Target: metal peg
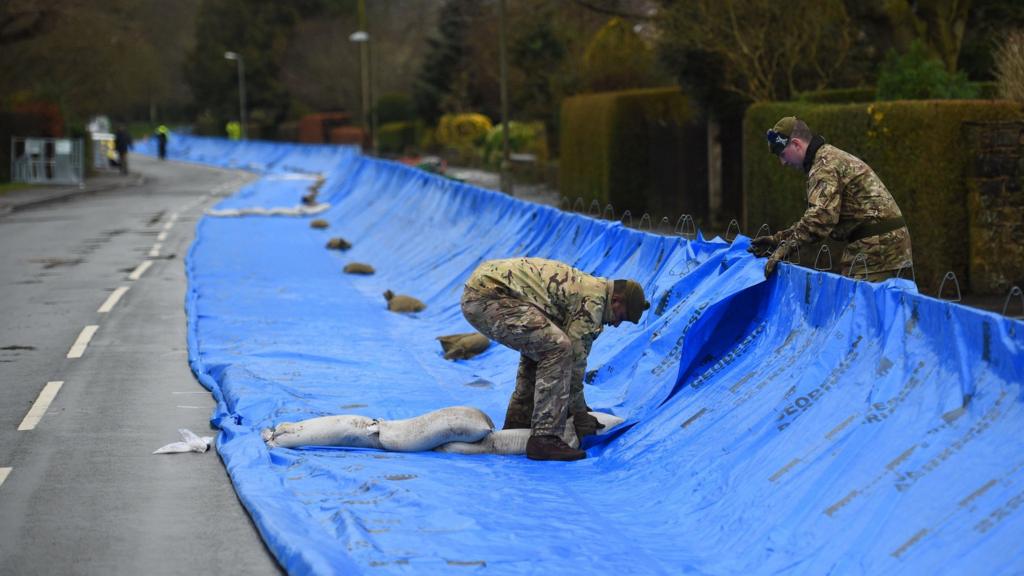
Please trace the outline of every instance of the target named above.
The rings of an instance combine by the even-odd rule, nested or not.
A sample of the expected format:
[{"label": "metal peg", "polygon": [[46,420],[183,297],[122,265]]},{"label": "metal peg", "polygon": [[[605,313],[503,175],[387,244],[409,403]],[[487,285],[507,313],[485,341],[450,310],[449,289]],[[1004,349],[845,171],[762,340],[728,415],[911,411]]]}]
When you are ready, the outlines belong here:
[{"label": "metal peg", "polygon": [[[823,243],[820,248],[815,260],[814,265],[815,270],[822,271],[831,271],[832,267],[832,260],[830,248],[828,245]],[[827,256],[828,260],[827,267],[820,267],[819,262],[823,254]]]},{"label": "metal peg", "polygon": [[[729,224],[725,233],[725,240],[728,242],[732,242],[735,237],[741,233],[740,227],[738,222],[736,219],[732,219]],[[730,233],[732,230],[735,226],[736,232],[730,238]]]},{"label": "metal peg", "polygon": [[1002,311],[1002,315],[1006,316],[1008,307],[1013,296],[1019,296],[1021,303],[1021,315],[1024,316],[1024,293],[1019,286],[1013,286],[1008,294],[1003,307]]},{"label": "metal peg", "polygon": [[[954,302],[961,302],[961,293],[958,280],[954,272],[948,271],[943,278],[937,294],[937,298]],[[946,299],[942,297],[943,289],[947,280],[952,280],[956,289],[956,299]]]}]

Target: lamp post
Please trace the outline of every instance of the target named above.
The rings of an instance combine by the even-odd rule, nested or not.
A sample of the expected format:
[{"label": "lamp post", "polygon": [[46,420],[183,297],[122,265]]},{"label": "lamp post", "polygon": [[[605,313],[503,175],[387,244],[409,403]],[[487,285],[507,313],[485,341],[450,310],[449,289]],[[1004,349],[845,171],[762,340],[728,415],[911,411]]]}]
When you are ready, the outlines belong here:
[{"label": "lamp post", "polygon": [[500,187],[503,192],[511,195],[513,191],[512,179],[509,173],[510,167],[509,122],[507,48],[506,13],[506,0],[499,0],[499,59],[500,81],[500,97],[502,128],[502,159],[500,165]]},{"label": "lamp post", "polygon": [[244,71],[244,61],[241,54],[231,51],[226,51],[224,54],[225,59],[237,61],[239,92],[240,120],[241,136],[242,140],[247,140],[246,104],[245,82]]},{"label": "lamp post", "polygon": [[[370,34],[364,30],[359,30],[349,35],[348,39],[359,45],[359,72],[362,95],[362,124],[370,136],[370,141],[374,142],[374,128],[370,116]],[[362,2],[359,2],[360,11],[359,12],[360,26],[366,27],[366,12],[362,9]]]}]

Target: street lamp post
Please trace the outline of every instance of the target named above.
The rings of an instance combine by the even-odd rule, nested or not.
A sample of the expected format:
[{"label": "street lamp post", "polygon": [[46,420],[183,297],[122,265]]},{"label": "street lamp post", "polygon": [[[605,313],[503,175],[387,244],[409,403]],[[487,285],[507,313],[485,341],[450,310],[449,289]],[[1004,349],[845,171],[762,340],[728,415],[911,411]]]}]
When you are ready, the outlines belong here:
[{"label": "street lamp post", "polygon": [[500,97],[502,128],[502,159],[500,165],[500,189],[507,194],[513,194],[513,188],[510,172],[509,119],[508,86],[506,11],[506,0],[500,0],[499,5],[499,59],[500,81]]},{"label": "street lamp post", "polygon": [[247,139],[246,99],[244,68],[244,60],[241,54],[231,51],[224,52],[225,59],[237,61],[239,92],[240,120],[241,136],[243,140]]}]

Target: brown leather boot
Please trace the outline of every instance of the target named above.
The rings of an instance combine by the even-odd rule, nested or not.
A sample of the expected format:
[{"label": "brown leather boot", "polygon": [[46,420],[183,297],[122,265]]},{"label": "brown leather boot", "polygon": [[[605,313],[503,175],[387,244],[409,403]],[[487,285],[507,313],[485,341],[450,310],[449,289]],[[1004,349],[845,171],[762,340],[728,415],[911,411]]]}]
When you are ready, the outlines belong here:
[{"label": "brown leather boot", "polygon": [[559,437],[551,435],[545,435],[543,436],[531,436],[527,443],[526,450],[526,454],[529,459],[545,461],[551,460],[558,461],[574,461],[586,458],[586,452],[572,448],[563,441]]}]

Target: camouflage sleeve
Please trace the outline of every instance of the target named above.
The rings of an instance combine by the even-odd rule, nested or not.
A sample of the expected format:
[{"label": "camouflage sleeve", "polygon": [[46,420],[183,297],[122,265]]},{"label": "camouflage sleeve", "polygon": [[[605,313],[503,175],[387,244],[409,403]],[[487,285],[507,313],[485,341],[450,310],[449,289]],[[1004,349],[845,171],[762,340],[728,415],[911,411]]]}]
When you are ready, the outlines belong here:
[{"label": "camouflage sleeve", "polygon": [[827,237],[839,220],[841,205],[841,195],[838,184],[838,179],[834,170],[823,170],[808,182],[808,200],[809,206],[798,222],[789,228],[776,234],[777,241],[792,240],[801,246]]},{"label": "camouflage sleeve", "polygon": [[565,331],[566,335],[571,339],[573,347],[573,365],[570,383],[570,412],[586,411],[586,403],[583,393],[583,380],[587,365],[587,361],[593,342],[601,332],[603,328],[603,317],[604,309],[602,299],[587,297],[583,301],[577,311],[573,314]]},{"label": "camouflage sleeve", "polygon": [[573,348],[574,360],[570,383],[570,393],[569,414],[587,410],[587,404],[584,396],[583,387],[583,381],[587,365],[587,361],[592,345],[593,339],[589,338],[573,339]]}]

